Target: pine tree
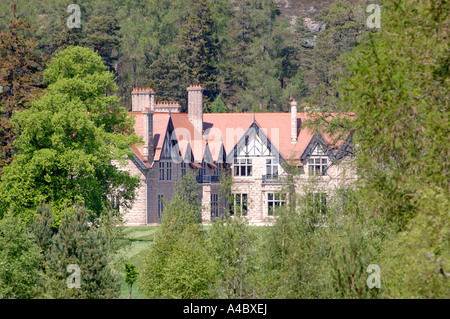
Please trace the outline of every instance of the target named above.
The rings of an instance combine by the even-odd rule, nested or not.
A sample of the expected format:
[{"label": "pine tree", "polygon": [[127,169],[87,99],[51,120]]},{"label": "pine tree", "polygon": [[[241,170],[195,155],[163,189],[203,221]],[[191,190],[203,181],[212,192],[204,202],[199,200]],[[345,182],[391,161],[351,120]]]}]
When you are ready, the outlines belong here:
[{"label": "pine tree", "polygon": [[184,71],[182,83],[184,88],[192,84],[200,84],[206,89],[204,93],[206,109],[209,110],[209,104],[214,100],[218,93],[217,72],[216,66],[217,42],[214,33],[214,22],[210,7],[209,0],[190,0],[190,4],[194,10],[187,16],[186,21],[182,26],[179,37],[179,55],[180,61],[183,65],[183,71]]},{"label": "pine tree", "polygon": [[181,83],[183,70],[178,58],[175,54],[171,54],[160,51],[159,57],[150,66],[148,72],[149,77],[152,83],[148,83],[148,86],[152,87],[155,91],[157,101],[170,101],[175,100],[179,102],[183,109],[186,109],[187,105],[187,100],[186,87]]},{"label": "pine tree", "polygon": [[43,272],[46,273],[46,256],[48,252],[52,245],[53,237],[57,232],[57,229],[54,224],[54,218],[52,214],[51,208],[47,205],[42,205],[37,208],[37,214],[32,222],[27,229],[28,233],[32,234],[36,242],[41,250],[41,267]]},{"label": "pine tree", "polygon": [[37,39],[30,35],[34,30],[33,26],[24,18],[17,17],[16,7],[14,7],[13,18],[9,23],[7,31],[3,31],[0,35],[0,141],[0,178],[1,178],[4,166],[8,165],[12,160],[15,150],[13,143],[16,138],[18,133],[11,125],[10,120],[14,112],[26,109],[30,106],[30,102],[38,96],[41,90],[40,85],[41,78],[40,77],[43,66],[43,59],[36,53],[37,45]]},{"label": "pine tree", "polygon": [[115,15],[114,9],[112,5],[108,3],[103,3],[102,5],[96,8],[89,18],[84,31],[85,34],[81,42],[82,45],[91,48],[101,56],[105,64],[109,69],[111,71],[116,72],[117,53],[120,46],[120,28],[118,19]]},{"label": "pine tree", "polygon": [[[79,207],[75,207],[73,213],[66,212],[63,220],[58,232],[53,238],[52,247],[47,251],[46,258],[47,262],[46,267],[49,278],[49,288],[47,292],[48,297],[57,298],[110,299],[119,296],[120,284],[118,276],[111,270],[108,264],[111,256],[109,252],[108,244],[99,228],[90,225],[87,215],[86,209]],[[69,288],[67,284],[67,279],[70,274],[67,267],[71,264],[76,264],[80,269],[80,288]]]}]

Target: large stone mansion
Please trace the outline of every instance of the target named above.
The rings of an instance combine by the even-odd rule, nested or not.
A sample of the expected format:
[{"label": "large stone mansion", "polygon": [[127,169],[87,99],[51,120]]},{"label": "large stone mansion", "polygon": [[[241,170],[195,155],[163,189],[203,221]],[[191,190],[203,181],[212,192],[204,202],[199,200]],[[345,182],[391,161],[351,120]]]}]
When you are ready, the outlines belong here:
[{"label": "large stone mansion", "polygon": [[164,211],[164,203],[173,196],[175,182],[190,171],[195,174],[201,190],[201,200],[203,208],[202,218],[206,223],[223,213],[223,205],[219,205],[219,176],[223,170],[228,170],[232,177],[232,191],[234,198],[234,206],[231,212],[238,210],[244,214],[252,224],[265,224],[274,219],[274,208],[285,203],[287,198],[281,193],[286,183],[286,167],[294,166],[301,172],[295,176],[293,183],[296,192],[303,192],[302,188],[311,175],[320,181],[316,190],[318,200],[324,203],[326,199],[340,183],[351,181],[355,176],[353,170],[343,161],[336,161],[345,155],[346,140],[338,147],[330,147],[330,139],[301,126],[308,114],[297,112],[297,102],[291,101],[290,112],[276,113],[203,113],[203,89],[199,84],[188,87],[188,113],[180,113],[181,106],[174,102],[155,103],[155,92],[149,88],[135,88],[132,92],[132,109],[130,113],[135,119],[135,132],[143,138],[143,145],[133,146],[134,156],[125,168],[133,175],[139,175],[141,182],[132,208],[124,213],[126,225],[149,225],[157,223]]}]

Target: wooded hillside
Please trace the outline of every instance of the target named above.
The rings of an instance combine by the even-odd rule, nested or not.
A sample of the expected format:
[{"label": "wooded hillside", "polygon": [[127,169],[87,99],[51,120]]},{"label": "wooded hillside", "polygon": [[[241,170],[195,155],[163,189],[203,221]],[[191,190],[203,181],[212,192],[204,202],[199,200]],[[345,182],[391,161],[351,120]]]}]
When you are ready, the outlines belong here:
[{"label": "wooded hillside", "polygon": [[[48,59],[71,44],[91,47],[100,54],[108,67],[115,72],[121,106],[129,107],[131,103],[130,93],[133,87],[153,87],[159,100],[177,100],[185,107],[186,93],[185,88],[191,84],[200,83],[207,88],[205,111],[209,112],[250,111],[254,112],[287,110],[289,99],[294,97],[302,102],[322,85],[329,86],[330,80],[336,73],[335,61],[340,55],[356,45],[359,37],[366,29],[365,24],[364,1],[300,1],[260,0],[256,1],[236,0],[150,0],[146,1],[124,0],[87,0],[83,1],[63,0],[36,2],[6,0],[0,7],[0,30],[5,30],[12,17],[12,4],[17,3],[17,16],[26,18],[37,29],[34,34],[38,39],[40,53]],[[68,4],[79,3],[81,11],[81,28],[67,28],[67,19],[73,12],[67,12]]]}]

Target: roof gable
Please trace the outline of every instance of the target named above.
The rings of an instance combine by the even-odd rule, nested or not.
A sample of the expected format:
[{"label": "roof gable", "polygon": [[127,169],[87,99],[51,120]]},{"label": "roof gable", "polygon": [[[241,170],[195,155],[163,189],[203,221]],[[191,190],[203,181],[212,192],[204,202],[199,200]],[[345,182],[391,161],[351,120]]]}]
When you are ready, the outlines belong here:
[{"label": "roof gable", "polygon": [[[307,113],[297,113],[298,136],[297,143],[291,143],[291,116],[290,112],[280,113],[203,113],[204,131],[203,135],[195,130],[186,113],[160,113],[156,112],[153,117],[154,121],[153,131],[154,133],[155,161],[159,160],[163,151],[164,143],[168,144],[164,152],[167,152],[170,148],[184,160],[198,163],[203,161],[207,149],[213,161],[217,162],[221,161],[230,162],[238,150],[244,150],[246,136],[253,145],[251,146],[253,154],[268,154],[275,155],[292,164],[301,165],[301,161],[314,150],[315,144],[319,139],[324,151],[328,146],[326,141],[330,138],[315,134],[312,130],[302,126],[302,122],[309,118]],[[142,112],[132,112],[136,119],[135,128],[137,134],[143,136],[143,117]],[[344,156],[344,152],[340,150],[326,150],[331,157],[336,153]],[[137,150],[142,154],[143,146],[136,146]],[[166,136],[169,129],[169,138]]]},{"label": "roof gable", "polygon": [[272,144],[265,134],[260,128],[258,124],[254,121],[232,150],[227,156],[226,159],[228,163],[232,163],[234,158],[240,156],[254,157],[265,156],[272,156],[281,157],[278,151]]}]

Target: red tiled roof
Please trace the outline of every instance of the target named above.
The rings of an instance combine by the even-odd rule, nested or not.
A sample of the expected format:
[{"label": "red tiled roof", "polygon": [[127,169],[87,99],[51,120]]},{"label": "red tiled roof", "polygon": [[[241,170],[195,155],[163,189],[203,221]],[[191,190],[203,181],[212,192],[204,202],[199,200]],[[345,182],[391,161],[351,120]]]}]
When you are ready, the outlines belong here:
[{"label": "red tiled roof", "polygon": [[[288,111],[284,113],[203,113],[203,128],[212,157],[215,162],[220,152],[222,142],[227,156],[249,128],[255,122],[286,161],[293,160],[293,164],[300,165],[299,159],[315,134],[312,130],[302,127],[302,123],[307,119],[308,113],[297,112],[297,124],[298,130],[297,143],[291,143],[291,115]],[[172,121],[179,144],[181,154],[184,158],[188,143],[190,145],[196,162],[201,162],[206,148],[206,139],[199,132],[195,130],[186,113],[172,113],[170,117]],[[153,113],[153,128],[155,151],[155,161],[159,160],[164,139],[169,119],[169,113]],[[135,130],[138,135],[143,136],[144,130],[143,112],[131,112],[135,117]],[[322,134],[326,142],[330,143],[333,139]],[[142,155],[142,145],[135,147]]]}]

